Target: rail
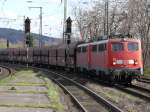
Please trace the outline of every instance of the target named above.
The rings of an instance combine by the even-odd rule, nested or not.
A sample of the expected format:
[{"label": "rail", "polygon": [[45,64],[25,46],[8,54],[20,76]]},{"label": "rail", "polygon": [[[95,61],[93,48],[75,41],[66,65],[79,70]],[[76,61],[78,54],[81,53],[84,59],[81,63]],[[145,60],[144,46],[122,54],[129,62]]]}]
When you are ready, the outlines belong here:
[{"label": "rail", "polygon": [[142,78],[137,80],[140,82],[141,82],[150,84],[150,79],[146,78]]},{"label": "rail", "polygon": [[2,65],[0,65],[0,69],[7,69],[9,73],[2,76],[1,79],[6,77],[10,75],[11,77],[13,74],[13,70],[10,68],[6,66]]},{"label": "rail", "polygon": [[[115,112],[123,112],[123,110],[122,110],[116,106],[112,104],[112,103],[105,99],[101,96],[97,94],[91,90],[75,81],[70,79],[66,77],[61,74],[51,71],[47,71],[53,74],[55,74],[53,80],[56,80],[54,81],[60,84],[58,85],[61,85],[64,89],[65,87],[65,91],[67,90],[68,92],[71,96],[72,97],[76,100],[76,103],[78,103],[84,112],[90,112],[89,110],[89,106],[88,108],[86,104],[85,106],[80,100],[82,99],[78,98],[69,92],[69,90],[67,89],[65,84],[67,83],[63,83],[66,81],[69,81],[70,83],[70,85],[74,86],[73,85],[78,87],[79,88],[81,89],[77,91],[85,91],[87,96],[88,94],[89,96],[87,97],[92,97],[93,99],[93,101],[91,101],[88,100],[84,102],[85,104],[85,102],[87,103],[91,102],[89,103],[93,104],[91,103],[97,101],[100,105],[100,103],[105,106],[108,110],[108,111]],[[97,111],[96,107],[97,109],[97,106],[95,106],[95,102],[93,106],[90,105],[90,108],[96,109]],[[56,75],[60,77],[58,78],[57,80]],[[64,79],[66,80],[63,80],[63,82],[61,82],[63,78]],[[62,79],[59,78],[61,77]],[[84,97],[83,94],[82,96]],[[68,87],[68,84],[67,85]]]},{"label": "rail", "polygon": [[[75,81],[70,79],[66,77],[61,74],[57,73],[53,71],[48,70],[43,68],[39,68],[31,66],[30,66],[31,68],[36,69],[47,72],[47,73],[54,74],[52,75],[47,76],[54,81],[56,83],[66,92],[70,95],[73,100],[77,105],[83,112],[96,112],[103,111],[105,106],[105,111],[107,110],[108,112],[112,111],[110,112],[124,112],[124,111],[104,98],[101,96],[97,94],[91,90]],[[75,91],[71,89],[74,88],[75,88]],[[83,94],[78,93],[79,91]]]}]

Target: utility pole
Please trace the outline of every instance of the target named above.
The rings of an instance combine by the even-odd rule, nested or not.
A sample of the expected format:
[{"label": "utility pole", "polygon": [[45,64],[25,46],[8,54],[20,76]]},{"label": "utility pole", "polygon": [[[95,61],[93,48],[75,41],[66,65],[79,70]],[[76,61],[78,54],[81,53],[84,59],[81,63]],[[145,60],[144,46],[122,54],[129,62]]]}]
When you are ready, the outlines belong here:
[{"label": "utility pole", "polygon": [[108,12],[109,8],[109,1],[107,0],[105,2],[105,11],[104,24],[104,35],[107,35],[108,37],[109,31],[109,17],[108,19],[109,15],[109,10]]},{"label": "utility pole", "polygon": [[42,47],[42,42],[43,44],[42,39],[42,8],[44,7],[28,7],[31,9],[32,8],[36,8],[40,9],[40,21],[39,34],[39,47]]},{"label": "utility pole", "polygon": [[66,40],[65,37],[65,26],[67,13],[67,0],[64,0],[64,15],[63,28],[63,42],[64,44]]},{"label": "utility pole", "polygon": [[42,35],[42,7],[40,7],[40,46],[42,47],[43,46]]},{"label": "utility pole", "polygon": [[109,15],[109,5],[108,7],[109,3],[108,2],[110,1],[107,0],[106,3],[106,12],[107,24],[107,37],[109,34],[109,17],[108,19]]},{"label": "utility pole", "polygon": [[106,0],[105,2],[105,7],[104,16],[103,20],[104,18],[104,35],[106,35]]},{"label": "utility pole", "polygon": [[25,16],[23,16],[23,27],[24,35],[23,33],[24,37],[24,43],[23,44],[25,45],[23,45],[25,49],[26,45],[26,40],[25,27]]}]

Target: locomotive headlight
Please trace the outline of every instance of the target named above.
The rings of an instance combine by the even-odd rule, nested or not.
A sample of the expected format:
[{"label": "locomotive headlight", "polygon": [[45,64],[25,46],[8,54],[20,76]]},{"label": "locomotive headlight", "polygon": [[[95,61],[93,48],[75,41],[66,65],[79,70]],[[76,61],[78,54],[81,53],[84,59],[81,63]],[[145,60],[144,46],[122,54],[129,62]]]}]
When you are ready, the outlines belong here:
[{"label": "locomotive headlight", "polygon": [[134,64],[136,62],[133,60],[128,60],[129,65],[130,64]]},{"label": "locomotive headlight", "polygon": [[113,62],[113,65],[116,65],[116,62]]},{"label": "locomotive headlight", "polygon": [[123,64],[123,60],[114,60],[113,63],[113,65],[119,64],[117,65]]}]

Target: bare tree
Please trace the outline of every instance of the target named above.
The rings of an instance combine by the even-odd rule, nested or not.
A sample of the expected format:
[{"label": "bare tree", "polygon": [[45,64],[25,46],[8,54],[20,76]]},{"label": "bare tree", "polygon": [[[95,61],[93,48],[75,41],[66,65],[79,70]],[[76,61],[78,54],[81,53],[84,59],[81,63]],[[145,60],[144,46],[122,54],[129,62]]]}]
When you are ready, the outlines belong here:
[{"label": "bare tree", "polygon": [[[130,34],[131,34],[139,39],[140,37],[144,44],[143,49],[143,60],[145,65],[148,54],[148,48],[150,41],[150,1],[148,4],[148,0],[109,0],[109,24],[108,22],[109,30],[109,34],[115,33]],[[88,38],[97,37],[104,35],[104,31],[106,23],[105,21],[106,17],[105,12],[105,1],[103,2],[99,1],[95,3],[95,4],[91,10],[85,10],[79,9],[79,8],[75,10],[75,14],[76,20],[77,21],[80,32],[83,38],[84,39]]]}]

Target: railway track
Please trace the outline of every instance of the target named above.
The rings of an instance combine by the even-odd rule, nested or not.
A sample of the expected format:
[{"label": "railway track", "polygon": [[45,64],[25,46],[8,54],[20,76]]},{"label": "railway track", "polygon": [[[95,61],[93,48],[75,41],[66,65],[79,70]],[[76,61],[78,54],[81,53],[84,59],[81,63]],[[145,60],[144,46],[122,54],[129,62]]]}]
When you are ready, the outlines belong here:
[{"label": "railway track", "polygon": [[9,67],[0,65],[0,79],[2,79],[8,76],[13,74],[13,70],[10,68]]},{"label": "railway track", "polygon": [[144,87],[140,86],[136,84],[132,85],[132,88],[136,89],[140,91],[146,92],[146,93],[150,94],[150,90]]},{"label": "railway track", "polygon": [[[149,102],[150,102],[150,90],[144,87],[137,85],[132,85],[131,87],[127,87],[122,85],[114,85],[114,89],[115,87],[116,89],[126,93],[129,94],[130,94],[134,96],[138,97]],[[72,75],[67,75],[67,77],[72,78],[74,80],[78,80],[78,78],[76,79],[71,76]]]},{"label": "railway track", "polygon": [[[126,93],[140,98],[141,99],[145,100],[149,102],[150,102],[150,90],[146,88],[136,85],[132,85],[131,87],[127,87],[122,85],[114,85],[114,89],[115,87],[116,89]],[[68,74],[69,75],[65,75],[65,76],[70,78],[75,81],[78,81],[78,77],[77,80],[74,76],[73,78],[72,75]],[[61,75],[64,75],[64,73],[61,73]],[[59,74],[58,71],[57,73]],[[78,83],[80,83],[79,81]]]},{"label": "railway track", "polygon": [[54,81],[56,82],[63,88],[68,92],[78,105],[79,107],[80,105],[81,110],[85,112],[101,112],[99,111],[107,112],[111,111],[112,112],[123,112],[123,111],[114,105],[103,98],[87,88],[72,80],[57,73],[53,72],[50,72],[54,74],[53,77],[52,75]]},{"label": "railway track", "polygon": [[56,73],[56,72],[41,68],[31,67],[33,68],[44,71],[51,74],[52,75],[48,75],[48,77],[58,84],[65,92],[67,92],[72,99],[76,104],[81,112],[124,112],[124,111],[113,104],[101,96],[100,96],[91,90],[75,81],[70,79],[69,78],[62,75],[63,74]]},{"label": "railway track", "polygon": [[139,82],[141,82],[145,83],[150,84],[150,79],[144,78],[138,79]]},{"label": "railway track", "polygon": [[[123,112],[123,110],[122,110],[113,104],[109,102],[109,101],[105,99],[101,96],[100,96],[91,90],[75,81],[70,79],[69,78],[64,76],[64,75],[57,73],[53,71],[46,70],[46,72],[53,74],[48,77],[51,78],[53,80],[64,89],[64,91],[68,93],[72,98],[78,106],[79,107],[81,111],[86,112]],[[45,69],[44,70],[45,72]]]},{"label": "railway track", "polygon": [[150,91],[148,89],[134,85],[131,87],[127,87],[120,85],[115,85],[115,88],[122,91],[132,95],[138,97],[147,101],[150,102]]},{"label": "railway track", "polygon": [[[101,110],[106,111],[117,112],[121,112],[122,110],[115,106],[115,108],[113,107],[114,105],[110,103],[108,103],[108,101],[103,98],[90,90],[84,86],[76,82],[75,83],[75,79],[76,81],[78,80],[74,78],[76,77],[71,77],[68,74],[64,76],[65,73],[61,73],[61,74],[57,72],[46,70],[48,69],[43,69],[50,73],[54,74],[50,77],[52,79],[64,89],[74,100],[80,109],[84,112],[99,112]],[[124,92],[128,94],[130,94],[134,96],[138,97],[147,101],[150,102],[150,93],[148,89],[134,85],[132,87],[128,87],[130,88],[124,86],[116,85],[115,88]],[[82,94],[82,98],[81,96]],[[83,97],[84,96],[86,97]],[[100,108],[97,108],[98,107]]]}]

